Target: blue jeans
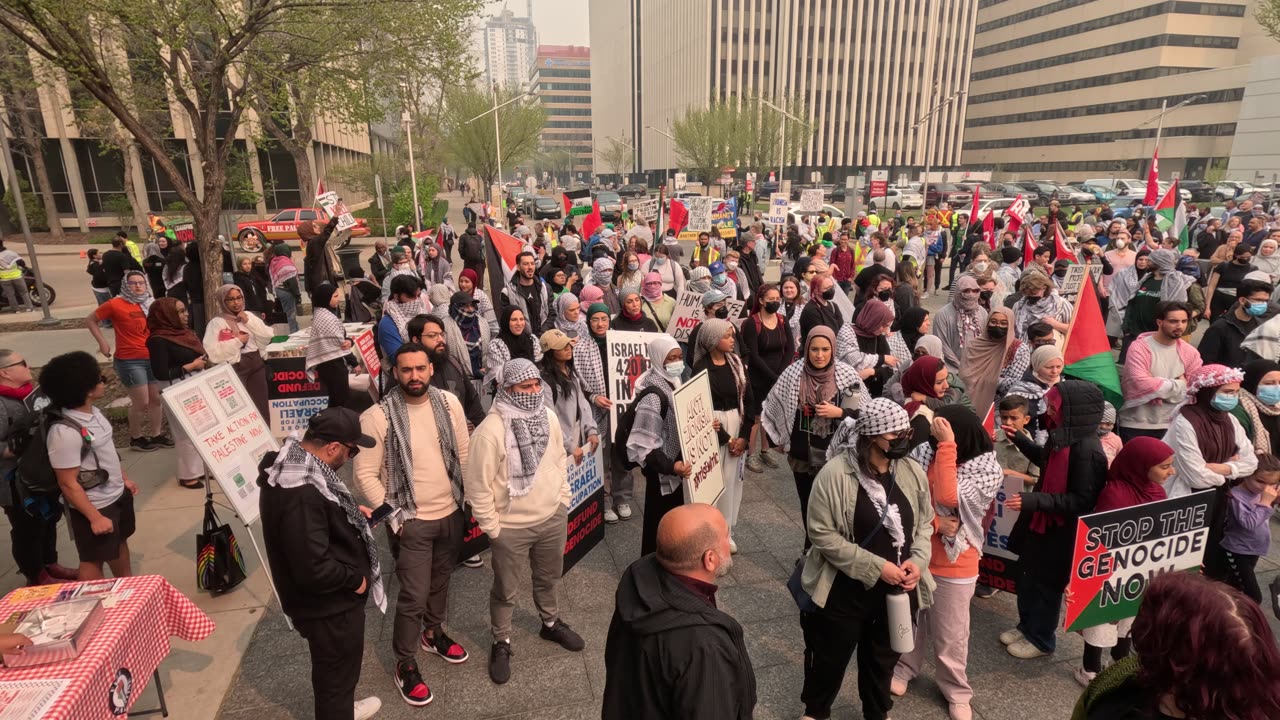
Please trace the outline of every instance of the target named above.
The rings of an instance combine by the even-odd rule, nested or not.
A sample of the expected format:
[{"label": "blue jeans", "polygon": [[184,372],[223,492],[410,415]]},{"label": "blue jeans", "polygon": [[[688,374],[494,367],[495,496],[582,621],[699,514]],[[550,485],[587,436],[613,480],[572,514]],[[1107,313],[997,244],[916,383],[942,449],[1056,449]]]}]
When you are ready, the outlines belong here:
[{"label": "blue jeans", "polygon": [[128,388],[132,388],[146,385],[156,382],[149,359],[125,359],[115,358],[112,363],[119,380]]},{"label": "blue jeans", "polygon": [[1064,592],[1031,573],[1023,571],[1017,585],[1017,605],[1019,617],[1018,630],[1022,632],[1026,640],[1043,652],[1052,653],[1056,647],[1056,631],[1059,621]]},{"label": "blue jeans", "polygon": [[283,311],[286,315],[290,333],[297,332],[299,328],[296,315],[297,311],[297,299],[287,290],[282,287],[275,287],[274,291],[277,299],[280,303]]}]

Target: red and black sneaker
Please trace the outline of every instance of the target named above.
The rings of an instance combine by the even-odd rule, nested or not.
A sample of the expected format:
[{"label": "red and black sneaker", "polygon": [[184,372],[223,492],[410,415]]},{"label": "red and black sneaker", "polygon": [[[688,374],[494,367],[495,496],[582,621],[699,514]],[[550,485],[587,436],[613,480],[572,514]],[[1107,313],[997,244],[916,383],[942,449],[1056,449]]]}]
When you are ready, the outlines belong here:
[{"label": "red and black sneaker", "polygon": [[420,641],[420,646],[425,652],[437,655],[446,662],[453,664],[461,664],[469,658],[468,652],[459,644],[448,636],[442,629],[437,629],[434,638],[423,631]]},{"label": "red and black sneaker", "polygon": [[396,678],[400,694],[405,702],[413,706],[424,706],[430,704],[433,699],[433,695],[423,679],[414,660],[409,660],[397,664],[396,671]]}]

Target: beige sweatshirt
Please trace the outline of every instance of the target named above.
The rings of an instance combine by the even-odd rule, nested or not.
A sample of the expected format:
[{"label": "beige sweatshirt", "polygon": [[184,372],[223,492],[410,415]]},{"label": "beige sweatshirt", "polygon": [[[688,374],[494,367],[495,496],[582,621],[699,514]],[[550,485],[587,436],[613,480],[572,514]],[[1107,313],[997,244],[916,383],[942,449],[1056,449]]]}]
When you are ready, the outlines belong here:
[{"label": "beige sweatshirt", "polygon": [[[412,451],[414,494],[417,507],[415,517],[420,520],[437,520],[449,516],[456,508],[442,454],[433,408],[428,400],[420,404],[406,404]],[[389,430],[389,424],[381,405],[375,405],[363,413],[360,418],[362,432],[377,441],[375,447],[361,450],[354,460],[354,478],[357,488],[374,509],[385,502],[387,482],[384,472],[385,443]],[[464,412],[458,399],[446,391],[444,396],[452,424],[460,465],[466,469],[470,444]]]},{"label": "beige sweatshirt", "polygon": [[562,504],[567,508],[572,498],[568,477],[567,455],[563,452],[562,429],[553,411],[544,408],[549,417],[550,429],[548,444],[537,470],[534,482],[528,494],[517,498],[509,497],[506,451],[506,427],[497,411],[490,412],[472,435],[470,458],[464,470],[466,496],[479,527],[492,538],[498,537],[502,528],[523,528],[535,526],[552,516]]}]

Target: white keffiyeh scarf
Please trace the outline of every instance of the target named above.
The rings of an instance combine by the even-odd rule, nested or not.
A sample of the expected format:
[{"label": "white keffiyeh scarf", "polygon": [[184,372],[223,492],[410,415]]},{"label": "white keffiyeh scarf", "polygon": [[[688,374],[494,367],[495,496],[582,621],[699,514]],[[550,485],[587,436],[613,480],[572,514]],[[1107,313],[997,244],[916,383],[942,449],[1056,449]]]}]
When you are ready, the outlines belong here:
[{"label": "white keffiyeh scarf", "polygon": [[540,377],[535,365],[526,359],[518,358],[507,364],[501,383],[502,387],[494,399],[493,408],[503,419],[506,430],[506,455],[508,474],[508,490],[511,497],[521,497],[528,494],[536,477],[537,469],[548,446],[550,430],[548,410],[545,406],[542,393],[515,393],[510,389],[521,382]]},{"label": "white keffiyeh scarf", "polygon": [[[1003,481],[1003,471],[993,450],[957,465],[958,513],[961,523],[960,529],[954,537],[940,536],[945,551],[950,562],[954,563],[966,549],[973,547],[981,554],[984,541],[983,522],[986,513]],[[919,444],[910,456],[927,469],[935,457],[935,449],[929,442]],[[935,512],[941,516],[953,515],[952,509],[935,504]]]}]

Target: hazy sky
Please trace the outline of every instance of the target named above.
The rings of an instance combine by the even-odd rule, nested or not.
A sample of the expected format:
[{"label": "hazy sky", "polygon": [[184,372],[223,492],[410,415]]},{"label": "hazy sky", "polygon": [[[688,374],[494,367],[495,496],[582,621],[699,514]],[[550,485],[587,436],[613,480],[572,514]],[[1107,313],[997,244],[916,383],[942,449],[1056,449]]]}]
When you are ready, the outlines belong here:
[{"label": "hazy sky", "polygon": [[[532,0],[534,21],[537,28],[540,44],[589,46],[588,0]],[[504,6],[509,8],[516,16],[526,16],[529,0],[489,1],[484,16],[500,13]]]}]

